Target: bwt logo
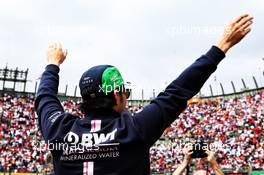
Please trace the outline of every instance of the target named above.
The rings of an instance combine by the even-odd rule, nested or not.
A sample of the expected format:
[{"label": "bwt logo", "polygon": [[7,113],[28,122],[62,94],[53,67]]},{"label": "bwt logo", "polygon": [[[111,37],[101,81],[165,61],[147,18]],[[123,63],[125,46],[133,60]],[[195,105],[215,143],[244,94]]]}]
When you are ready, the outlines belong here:
[{"label": "bwt logo", "polygon": [[73,144],[77,144],[79,143],[83,145],[83,146],[90,147],[98,145],[107,141],[110,141],[115,139],[115,135],[117,131],[117,129],[116,129],[111,132],[106,134],[104,133],[84,133],[80,138],[76,133],[72,132],[69,132],[64,138],[64,142]]}]

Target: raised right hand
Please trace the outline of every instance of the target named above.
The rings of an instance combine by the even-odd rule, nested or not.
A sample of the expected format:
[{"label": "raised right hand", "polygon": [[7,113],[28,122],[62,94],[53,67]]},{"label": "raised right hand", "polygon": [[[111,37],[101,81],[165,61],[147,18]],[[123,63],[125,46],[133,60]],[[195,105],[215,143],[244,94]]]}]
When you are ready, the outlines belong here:
[{"label": "raised right hand", "polygon": [[238,17],[234,20],[229,23],[226,27],[223,35],[220,39],[219,43],[217,44],[218,48],[219,48],[225,53],[233,46],[241,41],[251,30],[251,26],[253,22],[253,17],[247,14],[245,14]]}]

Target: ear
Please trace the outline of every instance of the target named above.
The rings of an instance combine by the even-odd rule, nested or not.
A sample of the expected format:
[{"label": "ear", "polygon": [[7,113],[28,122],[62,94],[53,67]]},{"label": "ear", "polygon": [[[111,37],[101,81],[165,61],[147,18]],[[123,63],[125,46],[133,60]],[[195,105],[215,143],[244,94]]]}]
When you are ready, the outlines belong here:
[{"label": "ear", "polygon": [[114,90],[114,96],[116,103],[117,105],[120,100],[120,94],[118,90]]},{"label": "ear", "polygon": [[113,108],[113,109],[118,112],[119,112],[119,108],[120,104],[119,106],[120,102],[120,98],[121,98],[118,90],[114,90],[114,92],[115,104]]}]

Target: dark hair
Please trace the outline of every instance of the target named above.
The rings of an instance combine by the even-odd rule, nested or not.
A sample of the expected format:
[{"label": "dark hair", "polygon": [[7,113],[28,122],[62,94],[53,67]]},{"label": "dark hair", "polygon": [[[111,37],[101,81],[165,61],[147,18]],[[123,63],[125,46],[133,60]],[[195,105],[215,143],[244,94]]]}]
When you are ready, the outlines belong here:
[{"label": "dark hair", "polygon": [[96,94],[96,97],[90,97],[92,96],[90,90],[89,92],[89,88],[85,89],[84,89],[81,94],[82,98],[82,103],[80,104],[80,108],[81,112],[85,114],[85,115],[89,113],[90,112],[101,110],[112,110],[114,106],[116,103],[115,97],[114,96],[114,92],[108,93],[107,95],[100,93],[102,94]]}]

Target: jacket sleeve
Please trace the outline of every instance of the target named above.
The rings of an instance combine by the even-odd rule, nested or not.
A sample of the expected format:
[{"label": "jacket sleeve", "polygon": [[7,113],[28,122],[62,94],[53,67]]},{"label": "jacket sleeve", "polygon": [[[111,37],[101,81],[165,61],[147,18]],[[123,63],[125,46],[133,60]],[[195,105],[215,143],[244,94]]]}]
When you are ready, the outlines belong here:
[{"label": "jacket sleeve", "polygon": [[191,65],[181,73],[179,77],[171,83],[168,86],[165,90],[158,95],[156,99],[155,99],[140,112],[136,113],[132,118],[134,126],[137,131],[147,146],[151,146],[161,136],[164,131],[180,114],[186,108],[188,100],[198,93],[203,85],[209,77],[216,69],[218,64],[226,55],[217,47],[213,46],[205,55],[203,55],[198,59]]},{"label": "jacket sleeve", "polygon": [[59,67],[55,65],[47,65],[42,75],[35,102],[35,108],[37,112],[39,122],[39,126],[43,136],[46,141],[49,140],[54,140],[59,128],[58,126],[59,126],[61,121],[64,116],[64,110],[58,98],[57,97],[59,81]]}]

